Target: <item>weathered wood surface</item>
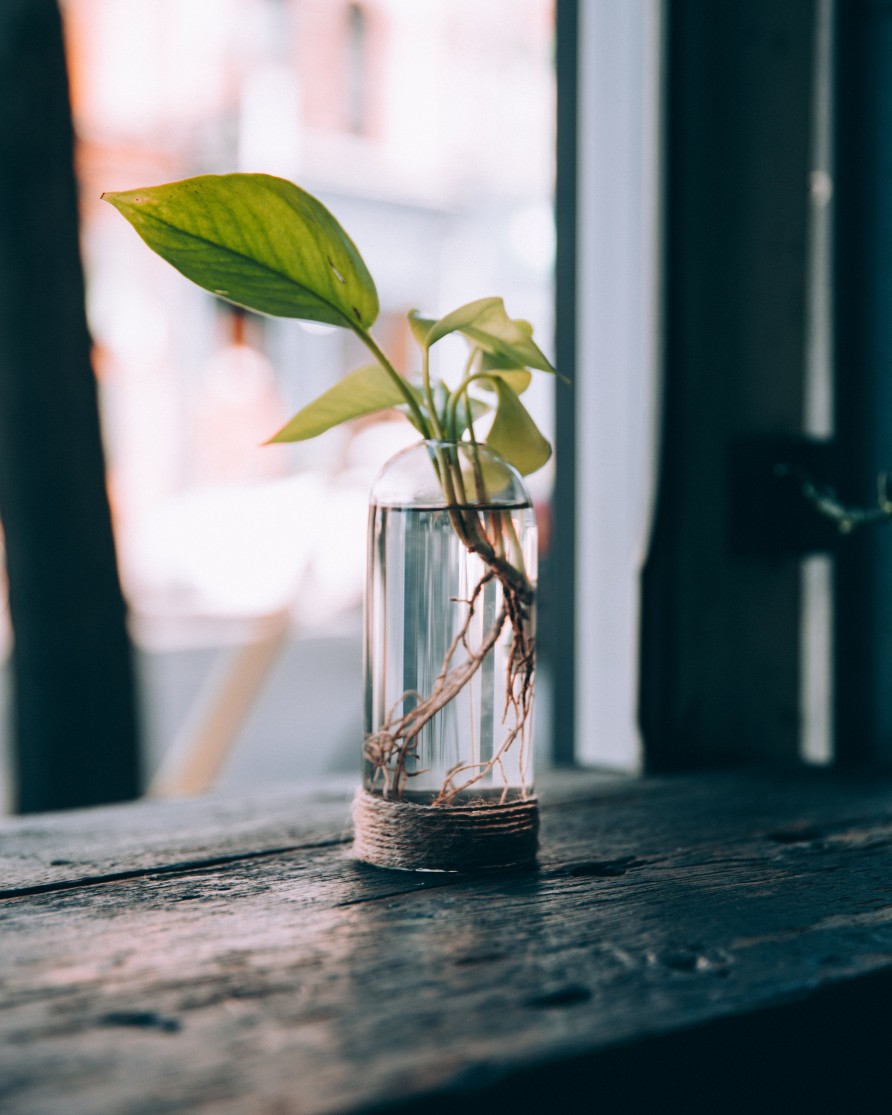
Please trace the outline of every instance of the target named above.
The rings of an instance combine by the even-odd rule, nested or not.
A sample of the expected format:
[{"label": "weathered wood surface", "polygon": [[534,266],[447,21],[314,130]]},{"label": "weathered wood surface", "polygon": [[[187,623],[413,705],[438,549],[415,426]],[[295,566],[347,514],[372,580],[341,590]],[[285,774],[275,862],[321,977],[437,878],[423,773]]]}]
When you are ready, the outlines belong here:
[{"label": "weathered wood surface", "polygon": [[[757,1095],[773,1051],[783,1058],[791,1097],[828,1100],[811,1110],[868,1110],[856,1101],[834,1107],[833,1087],[867,1088],[871,1073],[839,1065],[842,1054],[870,1059],[872,1040],[887,1042],[892,962],[892,780],[728,774],[630,781],[589,776],[554,781],[543,790],[543,845],[539,871],[472,878],[405,874],[366,868],[348,860],[347,788],[316,796],[283,790],[239,805],[234,799],[155,803],[9,820],[0,824],[0,1109],[5,1115],[188,1112],[240,1115],[399,1110],[675,1110],[667,1097],[676,1091],[689,1109],[736,1111],[735,1099]],[[775,1077],[759,1110],[785,1110]],[[721,1105],[710,1092],[726,1067],[730,1075]],[[863,1013],[882,1004],[884,1029]]]},{"label": "weathered wood surface", "polygon": [[341,844],[350,838],[349,806],[355,786],[346,780],[310,790],[301,787],[273,788],[249,795],[221,794],[35,815],[0,822],[0,896],[4,897],[30,890],[69,887],[154,871],[174,872],[227,860],[289,852],[320,844]]}]

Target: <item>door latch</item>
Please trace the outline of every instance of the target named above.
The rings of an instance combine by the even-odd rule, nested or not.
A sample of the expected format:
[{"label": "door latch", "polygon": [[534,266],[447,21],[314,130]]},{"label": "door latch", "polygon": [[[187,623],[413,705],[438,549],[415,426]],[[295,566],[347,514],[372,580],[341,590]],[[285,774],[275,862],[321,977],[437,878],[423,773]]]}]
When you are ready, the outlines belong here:
[{"label": "door latch", "polygon": [[837,497],[838,451],[832,440],[776,436],[743,437],[733,443],[729,456],[729,538],[732,552],[743,557],[778,558],[835,552],[846,538],[863,527],[892,521],[892,487],[885,472],[878,477],[876,505],[858,508],[845,504]]}]

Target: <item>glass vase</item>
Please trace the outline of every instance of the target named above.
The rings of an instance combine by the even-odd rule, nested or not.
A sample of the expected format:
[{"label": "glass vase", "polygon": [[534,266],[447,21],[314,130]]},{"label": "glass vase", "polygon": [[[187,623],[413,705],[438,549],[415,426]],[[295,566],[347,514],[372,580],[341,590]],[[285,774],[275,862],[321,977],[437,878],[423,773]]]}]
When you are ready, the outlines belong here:
[{"label": "glass vase", "polygon": [[[496,454],[477,444],[426,441],[395,454],[379,473],[370,496],[365,607],[363,790],[364,808],[400,831],[388,830],[383,850],[368,849],[357,832],[358,857],[390,866],[458,869],[527,861],[536,854],[532,740],[537,533],[533,506],[519,473]],[[513,843],[505,833],[518,825],[523,831]],[[399,816],[416,832],[407,841]],[[356,828],[373,823],[360,811]]]}]

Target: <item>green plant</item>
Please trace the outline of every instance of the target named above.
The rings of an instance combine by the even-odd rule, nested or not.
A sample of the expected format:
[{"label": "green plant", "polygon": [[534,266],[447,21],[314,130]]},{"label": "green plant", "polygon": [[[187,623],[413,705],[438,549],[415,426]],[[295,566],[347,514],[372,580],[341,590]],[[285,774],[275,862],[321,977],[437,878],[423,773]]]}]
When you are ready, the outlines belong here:
[{"label": "green plant", "polygon": [[[481,421],[490,421],[481,443],[526,475],[543,466],[552,451],[520,399],[535,371],[555,372],[533,338],[530,324],[508,317],[502,299],[493,297],[471,302],[436,320],[412,309],[407,318],[420,349],[420,370],[410,379],[399,374],[370,332],[380,309],[374,281],[354,244],[324,205],[294,184],[267,175],[235,174],[199,177],[149,188],[102,195],[130,222],[148,246],[199,286],[226,300],[259,313],[336,325],[354,332],[374,359],[351,373],[298,412],[270,441],[287,442],[309,439],[349,419],[393,409],[400,410],[426,440],[436,444],[432,459],[454,529],[465,546],[485,562],[485,581],[495,577],[501,585],[504,603],[493,630],[475,650],[460,638],[449,650],[435,692],[419,696],[409,713],[382,727],[367,740],[366,753],[383,771],[386,790],[399,796],[407,777],[407,761],[425,724],[459,692],[479,667],[504,624],[510,623],[514,642],[506,684],[507,705],[518,713],[494,762],[525,725],[529,714],[534,661],[530,619],[534,592],[506,515],[497,529],[487,528],[474,506],[487,505],[487,476],[476,452]],[[444,338],[457,332],[468,342],[468,355],[453,385],[431,375],[431,349]],[[446,804],[489,771],[471,770],[465,780],[448,779],[439,803]],[[473,468],[463,467],[454,446],[460,440],[470,443]],[[483,582],[465,603],[470,616]],[[454,661],[461,648],[469,655],[461,664]]]}]

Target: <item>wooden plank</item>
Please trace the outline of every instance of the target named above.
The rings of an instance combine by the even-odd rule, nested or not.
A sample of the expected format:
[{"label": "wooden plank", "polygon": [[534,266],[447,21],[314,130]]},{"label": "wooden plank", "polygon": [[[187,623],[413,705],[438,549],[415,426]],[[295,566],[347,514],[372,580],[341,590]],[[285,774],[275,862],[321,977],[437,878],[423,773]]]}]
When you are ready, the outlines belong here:
[{"label": "wooden plank", "polygon": [[317,784],[285,786],[251,794],[213,794],[206,797],[152,801],[60,813],[37,814],[0,820],[0,894],[68,886],[132,874],[175,869],[182,865],[250,856],[328,842],[346,842],[350,839],[349,806],[355,786],[351,778]]},{"label": "wooden plank", "polygon": [[[62,888],[142,873],[175,870],[219,860],[247,858],[322,844],[350,843],[350,805],[356,786],[354,778],[343,777],[265,788],[251,794],[228,792],[194,798],[153,801],[15,818],[0,818],[0,897],[32,890]],[[623,776],[575,771],[551,772],[546,789],[552,802],[578,797],[582,786],[607,792],[630,784]]]},{"label": "wooden plank", "polygon": [[[258,856],[280,824],[287,797],[279,797],[265,826],[259,798],[244,809],[197,803],[152,803],[133,809],[134,844],[109,860],[116,871],[145,864],[138,833],[155,842],[157,871],[76,886],[62,876],[52,888],[0,902],[0,1109],[9,1115],[55,1112],[348,1112],[453,1107],[475,1111],[509,1097],[515,1110],[528,1111],[561,1086],[589,1082],[602,1102],[627,1096],[683,1084],[672,1064],[710,1080],[712,1069],[672,1043],[681,1032],[712,1042],[716,1066],[760,1048],[759,1034],[778,1034],[773,1007],[793,1035],[802,1019],[785,1014],[801,999],[833,1028],[860,1033],[854,1002],[827,998],[872,975],[883,989],[892,970],[892,910],[887,883],[892,865],[892,780],[835,781],[818,774],[805,778],[729,775],[545,785],[541,867],[534,872],[473,878],[380,871],[350,862],[343,845],[314,839],[344,816],[344,801],[300,799],[305,846]],[[30,831],[18,820],[0,828],[33,849],[120,837],[127,810],[92,810],[54,835],[52,817]],[[176,843],[166,872],[162,846],[176,809],[192,837]],[[640,1048],[668,1074],[648,1081],[623,1050]],[[722,1027],[748,1017],[756,1020],[721,1043]],[[215,823],[227,862],[200,862],[215,849]]]}]

